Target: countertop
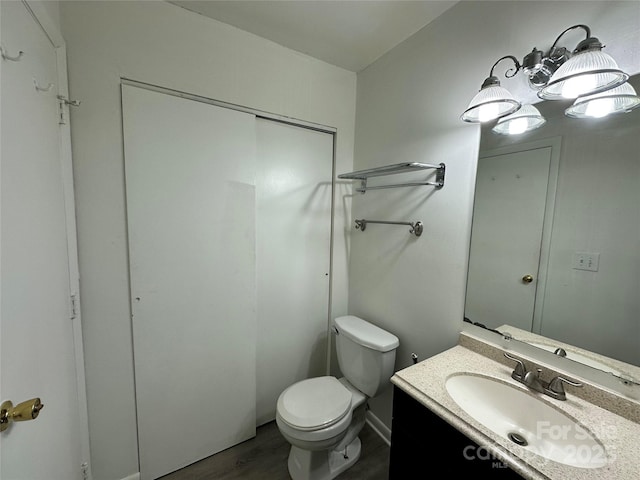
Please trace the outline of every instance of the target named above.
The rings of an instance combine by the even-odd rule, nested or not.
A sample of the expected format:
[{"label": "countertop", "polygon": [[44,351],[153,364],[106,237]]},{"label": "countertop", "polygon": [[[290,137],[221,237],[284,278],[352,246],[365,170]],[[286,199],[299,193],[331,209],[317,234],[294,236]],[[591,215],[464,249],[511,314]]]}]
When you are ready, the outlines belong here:
[{"label": "countertop", "polygon": [[[524,478],[535,480],[543,479],[560,480],[638,480],[640,473],[640,424],[632,420],[636,414],[622,416],[572,394],[567,386],[567,401],[561,401],[530,391],[523,385],[511,378],[512,368],[463,345],[457,346],[397,372],[391,377],[391,382],[460,431],[478,445],[486,448],[497,458],[501,460]],[[446,391],[445,382],[448,377],[460,373],[474,374],[491,377],[522,390],[566,414],[595,434],[606,448],[608,464],[600,468],[579,468],[558,463],[537,455],[494,433],[475,420],[459,407]],[[640,409],[640,405],[632,402],[628,408]]]}]

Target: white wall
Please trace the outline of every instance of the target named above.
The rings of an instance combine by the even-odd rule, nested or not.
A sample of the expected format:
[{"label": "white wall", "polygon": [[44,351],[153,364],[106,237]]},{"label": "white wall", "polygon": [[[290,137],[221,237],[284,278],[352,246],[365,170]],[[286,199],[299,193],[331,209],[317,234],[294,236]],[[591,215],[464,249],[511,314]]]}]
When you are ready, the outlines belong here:
[{"label": "white wall", "polygon": [[[447,166],[446,182],[443,190],[435,191],[429,188],[371,191],[353,200],[353,218],[423,221],[426,229],[420,239],[410,238],[403,227],[373,227],[353,234],[350,257],[349,312],[370,320],[396,334],[400,340],[396,366],[399,370],[409,365],[411,351],[423,359],[454,345],[462,324],[474,184],[480,130],[478,126],[464,124],[459,117],[497,59],[509,53],[521,58],[535,46],[547,50],[561,31],[574,24],[585,23],[607,46],[607,51],[617,59],[621,68],[632,74],[640,70],[640,2],[525,2],[463,1],[394,49],[358,75],[355,168],[359,169],[406,161],[445,162]],[[372,412],[390,426],[391,396],[389,392],[372,401]],[[514,94],[532,95],[520,74],[514,79],[500,79]],[[495,69],[500,76],[508,68],[506,63]]]},{"label": "white wall", "polygon": [[[337,169],[342,172],[352,168],[355,109],[355,74],[329,65],[246,33],[163,2],[96,2],[61,1],[61,20],[68,51],[71,99],[82,101],[81,106],[73,110],[71,119],[77,206],[83,323],[93,472],[95,480],[118,480],[138,471],[132,346],[129,298],[122,131],[119,82],[125,77],[274,113],[337,127]],[[332,316],[346,313],[347,275],[345,221],[350,211],[339,195],[335,237]]]},{"label": "white wall", "polygon": [[43,7],[46,11],[47,14],[58,29],[60,29],[60,15],[59,0],[29,0],[28,3],[34,8]]}]

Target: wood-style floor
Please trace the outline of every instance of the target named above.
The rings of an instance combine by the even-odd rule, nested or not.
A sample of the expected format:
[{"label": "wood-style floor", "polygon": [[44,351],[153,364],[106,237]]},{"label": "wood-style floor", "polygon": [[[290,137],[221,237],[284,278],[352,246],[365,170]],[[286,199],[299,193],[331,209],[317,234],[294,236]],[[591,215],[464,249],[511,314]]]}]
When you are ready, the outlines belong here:
[{"label": "wood-style floor", "polygon": [[[287,468],[287,460],[290,446],[280,433],[274,421],[258,428],[256,436],[252,439],[163,477],[162,480],[290,480]],[[369,425],[365,424],[360,436],[362,448],[360,459],[348,470],[339,475],[335,480],[388,480],[389,458],[390,448]]]}]

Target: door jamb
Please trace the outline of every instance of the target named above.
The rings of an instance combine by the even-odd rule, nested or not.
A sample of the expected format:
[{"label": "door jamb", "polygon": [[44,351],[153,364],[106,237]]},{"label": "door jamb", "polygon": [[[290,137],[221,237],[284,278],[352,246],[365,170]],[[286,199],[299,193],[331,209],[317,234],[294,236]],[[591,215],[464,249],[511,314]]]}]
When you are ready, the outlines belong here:
[{"label": "door jamb", "polygon": [[[80,291],[76,221],[70,125],[70,121],[59,125],[59,144],[64,196],[69,274],[69,286],[70,294],[76,298],[74,306],[70,305],[76,378],[76,387],[78,399],[79,434],[81,467],[84,480],[91,480],[89,431],[84,359],[84,349],[82,337],[82,324],[79,295]],[[68,98],[68,83],[66,46],[63,36],[45,8],[40,2],[29,0],[21,0],[25,6],[50,40],[55,50],[56,54],[58,80],[58,95]],[[68,110],[68,105],[64,105],[66,118],[69,119]]]}]

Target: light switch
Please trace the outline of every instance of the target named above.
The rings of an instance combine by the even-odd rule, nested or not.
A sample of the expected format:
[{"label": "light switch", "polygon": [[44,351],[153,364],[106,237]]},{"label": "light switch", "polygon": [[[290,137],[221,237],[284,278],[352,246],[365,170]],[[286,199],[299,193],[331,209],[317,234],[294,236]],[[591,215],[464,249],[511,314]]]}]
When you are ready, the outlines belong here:
[{"label": "light switch", "polygon": [[573,254],[572,269],[591,271],[595,272],[598,271],[599,259],[599,253],[593,253],[577,252]]}]

